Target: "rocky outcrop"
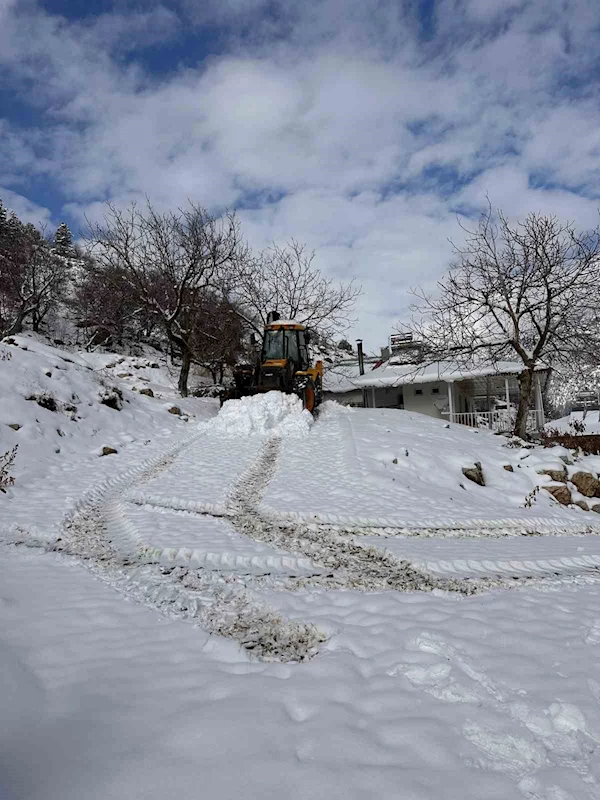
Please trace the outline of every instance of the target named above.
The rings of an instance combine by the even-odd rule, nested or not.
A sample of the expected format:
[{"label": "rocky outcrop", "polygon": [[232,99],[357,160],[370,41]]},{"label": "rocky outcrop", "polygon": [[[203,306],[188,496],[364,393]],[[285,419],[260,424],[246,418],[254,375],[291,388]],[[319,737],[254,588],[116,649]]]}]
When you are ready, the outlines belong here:
[{"label": "rocky outcrop", "polygon": [[583,510],[585,511],[589,511],[590,510],[588,504],[584,501],[580,500],[577,500],[573,501],[573,505],[575,505],[579,507]]},{"label": "rocky outcrop", "polygon": [[576,486],[579,492],[586,497],[600,497],[600,481],[590,473],[581,471],[580,471],[573,474],[570,479],[572,483]]},{"label": "rocky outcrop", "polygon": [[473,467],[463,467],[462,472],[465,477],[475,483],[481,486],[485,486],[485,481],[481,463],[476,461]]},{"label": "rocky outcrop", "polygon": [[543,475],[548,475],[553,481],[558,482],[566,482],[567,478],[567,472],[566,468],[556,470],[558,469],[545,469],[538,471],[538,474]]},{"label": "rocky outcrop", "polygon": [[548,492],[562,505],[567,506],[571,504],[571,493],[567,486],[563,484],[556,484],[552,485],[547,485],[542,487]]}]

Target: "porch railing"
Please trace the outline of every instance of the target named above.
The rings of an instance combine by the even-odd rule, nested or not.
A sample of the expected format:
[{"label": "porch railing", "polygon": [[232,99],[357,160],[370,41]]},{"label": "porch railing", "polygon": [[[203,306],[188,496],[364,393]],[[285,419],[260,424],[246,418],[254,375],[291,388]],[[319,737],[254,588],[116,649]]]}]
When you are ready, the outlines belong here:
[{"label": "porch railing", "polygon": [[[453,422],[471,427],[484,428],[499,432],[505,432],[513,429],[516,418],[516,411],[512,410],[497,410],[495,411],[477,412],[445,413],[449,420]],[[536,410],[528,411],[527,420],[527,431],[533,431],[538,430],[539,426],[538,419],[538,413]]]}]

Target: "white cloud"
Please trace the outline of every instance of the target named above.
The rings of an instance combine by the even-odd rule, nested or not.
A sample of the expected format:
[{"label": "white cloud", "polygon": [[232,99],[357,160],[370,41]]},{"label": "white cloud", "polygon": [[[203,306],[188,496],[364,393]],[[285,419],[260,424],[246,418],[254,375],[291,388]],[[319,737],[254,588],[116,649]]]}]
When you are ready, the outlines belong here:
[{"label": "white cloud", "polygon": [[[593,19],[599,17],[593,0],[566,0],[568,15],[561,14],[562,0],[535,2],[440,0],[435,21],[437,38],[422,41],[417,18],[394,0],[382,0],[377,7],[354,0],[311,0],[291,6],[249,0],[203,3],[185,0],[186,19],[149,0],[136,11],[104,16],[94,22],[70,24],[30,7],[22,12],[0,0],[0,61],[9,80],[46,111],[43,127],[27,132],[4,122],[0,182],[22,193],[29,174],[42,172],[58,183],[74,216],[98,215],[106,197],[122,204],[148,195],[161,206],[181,204],[188,197],[212,207],[243,205],[241,216],[255,246],[295,237],[316,248],[319,266],[337,278],[356,276],[365,287],[356,329],[372,347],[383,341],[396,317],[405,319],[411,299],[406,289],[420,282],[432,287],[452,257],[448,237],[459,237],[456,209],[476,213],[489,193],[493,203],[518,216],[530,210],[551,211],[585,226],[595,224],[600,151],[600,112],[588,86],[570,94],[567,86],[592,66],[594,55]],[[178,33],[187,19],[198,25],[236,20],[235,28],[223,33],[227,51],[194,67],[158,77],[122,55]]]},{"label": "white cloud", "polygon": [[4,206],[17,215],[21,221],[39,226],[45,226],[50,225],[51,219],[51,211],[31,201],[27,198],[7,188],[0,185],[0,198]]}]

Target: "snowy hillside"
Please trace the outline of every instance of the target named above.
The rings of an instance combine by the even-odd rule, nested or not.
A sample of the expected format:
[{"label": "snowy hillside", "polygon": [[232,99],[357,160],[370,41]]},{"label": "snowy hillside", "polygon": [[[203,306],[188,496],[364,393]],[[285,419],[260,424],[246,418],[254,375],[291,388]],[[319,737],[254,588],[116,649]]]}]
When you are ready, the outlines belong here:
[{"label": "snowy hillside", "polygon": [[[30,333],[0,342],[0,454],[18,446],[11,475],[15,480],[14,486],[7,489],[7,495],[21,501],[24,496],[38,495],[52,475],[69,474],[68,485],[63,483],[65,494],[84,490],[101,476],[119,471],[123,457],[144,458],[143,450],[171,436],[184,433],[187,423],[215,415],[219,409],[216,401],[191,398],[183,400],[176,392],[176,383],[165,368],[153,360],[105,353],[70,352],[50,345]],[[182,413],[168,413],[178,409]]]},{"label": "snowy hillside", "polygon": [[477,800],[576,800],[600,797],[600,684],[594,676],[600,656],[600,513],[600,457],[579,458],[564,448],[541,448],[411,413],[393,410],[348,409],[326,402],[314,420],[296,398],[274,393],[227,403],[220,412],[216,401],[177,398],[169,372],[150,359],[67,353],[29,337],[17,337],[0,364],[0,452],[19,444],[11,485],[0,498],[0,677],[9,691],[0,694],[1,797],[58,800],[122,798],[270,797]]}]

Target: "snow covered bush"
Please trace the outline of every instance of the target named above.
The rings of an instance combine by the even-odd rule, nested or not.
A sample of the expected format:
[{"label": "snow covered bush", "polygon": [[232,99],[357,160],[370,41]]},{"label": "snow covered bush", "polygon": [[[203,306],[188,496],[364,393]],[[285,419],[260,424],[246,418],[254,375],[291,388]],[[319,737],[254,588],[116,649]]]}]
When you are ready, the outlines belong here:
[{"label": "snow covered bush", "polygon": [[10,474],[10,470],[14,463],[19,445],[15,445],[15,447],[1,455],[0,456],[0,491],[6,494],[6,489],[14,484],[14,478]]},{"label": "snow covered bush", "polygon": [[41,407],[50,411],[54,412],[58,411],[58,404],[53,394],[45,389],[30,393],[25,399],[29,401],[34,401]]},{"label": "snow covered bush", "polygon": [[105,385],[103,384],[100,389],[99,394],[99,402],[115,410],[120,411],[123,405],[123,396],[122,392],[118,387]]}]

